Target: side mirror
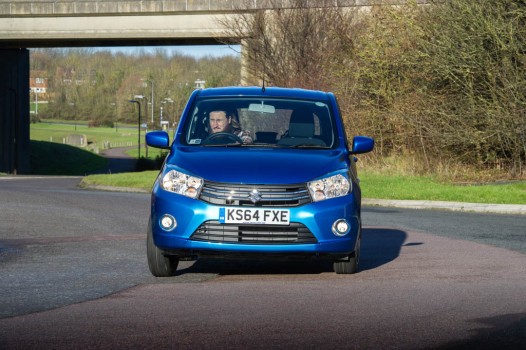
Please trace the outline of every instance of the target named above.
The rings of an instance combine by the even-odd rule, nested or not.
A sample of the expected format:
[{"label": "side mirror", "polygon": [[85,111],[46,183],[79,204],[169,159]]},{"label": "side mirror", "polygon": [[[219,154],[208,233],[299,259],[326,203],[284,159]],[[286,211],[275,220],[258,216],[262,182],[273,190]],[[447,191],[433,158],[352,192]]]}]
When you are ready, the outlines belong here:
[{"label": "side mirror", "polygon": [[168,149],[170,148],[169,141],[169,136],[167,132],[163,131],[151,131],[153,132],[148,132],[145,137],[147,145],[153,147],[163,149]]},{"label": "side mirror", "polygon": [[352,149],[350,153],[353,154],[361,154],[369,152],[373,150],[374,146],[374,139],[370,138],[371,137],[359,136],[355,136],[353,139],[353,144]]}]

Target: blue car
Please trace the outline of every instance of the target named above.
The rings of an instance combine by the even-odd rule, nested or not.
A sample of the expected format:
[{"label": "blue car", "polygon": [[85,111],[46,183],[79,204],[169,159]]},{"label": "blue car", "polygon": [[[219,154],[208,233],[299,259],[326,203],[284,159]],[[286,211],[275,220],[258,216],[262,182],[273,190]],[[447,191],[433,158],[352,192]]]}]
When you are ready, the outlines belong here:
[{"label": "blue car", "polygon": [[175,275],[179,260],[188,260],[210,255],[267,258],[275,257],[296,258],[322,258],[332,260],[335,273],[348,274],[357,272],[360,253],[361,227],[361,193],[355,165],[355,155],[371,151],[375,145],[373,139],[357,135],[349,145],[337,101],[332,93],[308,90],[271,87],[230,87],[197,90],[192,93],[183,112],[172,143],[164,130],[146,133],[146,141],[149,146],[170,150],[152,190],[151,211],[147,235],[147,258],[150,271],[154,276],[165,277]]}]

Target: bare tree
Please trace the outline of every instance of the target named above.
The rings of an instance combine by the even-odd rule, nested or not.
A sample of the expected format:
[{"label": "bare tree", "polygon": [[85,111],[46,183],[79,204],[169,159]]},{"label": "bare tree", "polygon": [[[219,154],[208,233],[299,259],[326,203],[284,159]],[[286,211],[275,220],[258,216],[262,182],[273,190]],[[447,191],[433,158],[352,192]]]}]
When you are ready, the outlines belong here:
[{"label": "bare tree", "polygon": [[263,80],[275,85],[331,90],[338,96],[350,135],[357,133],[369,134],[377,140],[376,155],[382,160],[391,156],[405,159],[411,171],[422,173],[438,172],[454,163],[458,170],[473,166],[480,170],[493,168],[505,170],[512,176],[524,176],[526,172],[526,99],[525,95],[526,7],[524,0],[499,0],[398,1],[392,7],[390,1],[382,1],[369,7],[366,16],[325,1],[269,1],[267,7],[246,12],[240,11],[237,16],[222,20],[226,30],[223,36],[240,41],[247,83],[258,84]]},{"label": "bare tree", "polygon": [[280,2],[271,0],[267,9],[259,9],[249,12],[239,12],[237,16],[222,19],[221,23],[226,28],[223,37],[233,38],[233,42],[240,40],[245,72],[245,83],[252,84],[258,84],[264,81],[274,85],[296,87],[323,89],[330,86],[331,75],[329,67],[334,59],[340,56],[343,47],[349,45],[348,29],[353,23],[355,12],[347,8],[339,7],[337,1],[325,1],[307,2],[299,0],[292,0],[288,2],[286,7]]}]

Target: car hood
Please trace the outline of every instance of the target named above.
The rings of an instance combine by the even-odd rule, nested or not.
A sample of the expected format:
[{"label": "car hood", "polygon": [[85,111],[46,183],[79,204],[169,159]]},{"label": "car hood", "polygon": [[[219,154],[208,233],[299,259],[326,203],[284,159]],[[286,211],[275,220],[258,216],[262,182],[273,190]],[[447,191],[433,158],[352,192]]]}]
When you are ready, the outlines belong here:
[{"label": "car hood", "polygon": [[172,165],[192,175],[201,177],[206,180],[218,182],[230,182],[248,184],[290,184],[301,183],[313,180],[335,171],[347,168],[346,156],[342,150],[315,150],[297,149],[267,148],[189,147],[176,147],[167,160],[167,164]]}]

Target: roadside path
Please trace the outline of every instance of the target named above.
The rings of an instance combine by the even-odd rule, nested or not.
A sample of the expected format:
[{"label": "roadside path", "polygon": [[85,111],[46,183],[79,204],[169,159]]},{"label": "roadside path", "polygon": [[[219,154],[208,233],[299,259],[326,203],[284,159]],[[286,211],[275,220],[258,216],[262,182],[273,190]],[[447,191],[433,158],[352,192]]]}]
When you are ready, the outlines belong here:
[{"label": "roadside path", "polygon": [[137,160],[134,158],[126,154],[125,152],[135,147],[124,147],[122,148],[112,148],[105,150],[101,152],[101,156],[107,158],[109,162],[108,167],[104,173],[115,173],[130,172],[135,171],[136,167]]}]

